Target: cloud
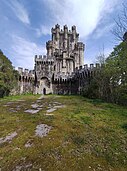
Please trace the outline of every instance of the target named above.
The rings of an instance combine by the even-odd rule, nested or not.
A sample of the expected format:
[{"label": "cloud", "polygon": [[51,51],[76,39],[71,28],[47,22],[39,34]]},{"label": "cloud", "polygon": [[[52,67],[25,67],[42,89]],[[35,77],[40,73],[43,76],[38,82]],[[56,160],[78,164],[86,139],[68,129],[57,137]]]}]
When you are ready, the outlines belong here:
[{"label": "cloud", "polygon": [[81,37],[83,37],[87,36],[93,32],[96,28],[99,23],[103,18],[105,15],[111,13],[114,9],[115,5],[117,4],[118,0],[113,0],[110,2],[107,0],[65,0],[61,1],[55,0],[46,0],[44,2],[48,11],[51,13],[50,16],[52,20],[52,24],[54,25],[54,24],[58,23],[61,25],[67,24],[69,27],[73,25],[76,25],[80,34]]},{"label": "cloud", "polygon": [[45,47],[40,46],[35,43],[25,39],[25,38],[20,37],[15,35],[12,36],[13,43],[11,47],[13,53],[12,54],[15,60],[16,66],[17,67],[19,66],[30,69],[33,69],[34,63],[34,58],[35,54],[39,55],[39,54],[41,55],[46,53],[46,51]]},{"label": "cloud", "polygon": [[30,24],[30,21],[28,13],[26,9],[23,5],[24,4],[19,3],[19,1],[15,0],[11,1],[13,0],[10,1],[10,0],[7,2],[5,1],[7,5],[11,8],[19,20],[26,24]]},{"label": "cloud", "polygon": [[42,35],[50,35],[51,31],[51,28],[47,26],[43,25],[40,25],[42,26],[38,29],[36,29],[37,36],[40,37]]}]

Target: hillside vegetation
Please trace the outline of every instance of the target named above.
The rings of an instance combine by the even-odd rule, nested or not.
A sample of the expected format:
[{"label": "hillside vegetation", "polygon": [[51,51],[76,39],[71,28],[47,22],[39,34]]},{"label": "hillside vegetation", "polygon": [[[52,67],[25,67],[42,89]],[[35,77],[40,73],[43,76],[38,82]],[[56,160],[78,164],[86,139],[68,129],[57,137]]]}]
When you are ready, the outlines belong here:
[{"label": "hillside vegetation", "polygon": [[18,72],[14,69],[10,60],[5,56],[1,50],[0,51],[0,97],[3,97],[9,95],[9,94],[14,87],[16,91],[16,87],[18,83]]},{"label": "hillside vegetation", "polygon": [[[39,95],[25,95],[23,96],[19,96],[4,98],[0,102],[0,168],[4,171],[29,170],[58,171],[101,171],[99,170],[108,171],[126,171],[127,165],[127,108],[108,103],[104,103],[99,100],[90,100],[80,96],[56,96],[50,95],[38,100]],[[41,124],[47,125],[51,128],[45,137],[38,137],[35,133],[36,127]],[[33,105],[39,109],[38,113],[32,114],[25,111],[31,109]],[[14,137],[10,140],[6,137],[12,133]],[[47,112],[56,106],[56,110]]]},{"label": "hillside vegetation", "polygon": [[107,59],[105,59],[103,55],[101,55],[98,57],[98,61],[101,65],[101,69],[100,67],[99,72],[97,68],[97,74],[96,74],[91,78],[90,79],[88,87],[84,87],[84,90],[83,95],[89,98],[98,98],[106,101],[109,102],[115,103],[127,106],[127,42],[123,42],[114,48],[113,52],[109,55]]}]

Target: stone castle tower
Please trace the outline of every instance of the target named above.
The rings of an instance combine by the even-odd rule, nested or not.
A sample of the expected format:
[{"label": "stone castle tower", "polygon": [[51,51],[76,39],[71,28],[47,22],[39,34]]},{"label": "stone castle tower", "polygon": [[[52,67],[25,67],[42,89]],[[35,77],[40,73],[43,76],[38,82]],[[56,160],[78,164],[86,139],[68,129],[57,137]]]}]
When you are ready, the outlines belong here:
[{"label": "stone castle tower", "polygon": [[40,56],[35,55],[35,69],[34,67],[35,72],[36,92],[36,93],[40,94],[44,93],[45,94],[54,93],[53,79],[54,80],[58,80],[58,79],[62,80],[70,78],[75,72],[75,69],[78,67],[83,66],[84,62],[84,44],[81,42],[79,42],[79,35],[76,30],[76,26],[72,26],[72,30],[68,30],[68,27],[65,25],[62,30],[58,24],[54,26],[56,27],[51,29],[52,35],[52,40],[49,40],[46,44],[47,53],[45,56],[39,55]]}]

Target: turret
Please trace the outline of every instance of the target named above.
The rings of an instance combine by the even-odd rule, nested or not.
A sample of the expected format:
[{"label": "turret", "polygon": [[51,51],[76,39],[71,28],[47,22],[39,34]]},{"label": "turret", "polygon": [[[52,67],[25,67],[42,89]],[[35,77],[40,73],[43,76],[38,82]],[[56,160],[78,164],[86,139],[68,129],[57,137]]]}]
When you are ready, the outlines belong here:
[{"label": "turret", "polygon": [[94,68],[94,64],[90,64],[90,69],[93,69]]},{"label": "turret", "polygon": [[75,42],[76,36],[76,26],[72,26],[72,33],[73,39]]},{"label": "turret", "polygon": [[67,49],[67,45],[68,33],[68,29],[67,25],[64,25],[64,49]]},{"label": "turret", "polygon": [[68,37],[68,29],[67,25],[64,25],[64,38],[67,39]]},{"label": "turret", "polygon": [[20,74],[24,73],[23,72],[23,68],[19,67],[18,68],[19,75]]},{"label": "turret", "polygon": [[77,47],[79,55],[79,66],[84,65],[84,50],[85,46],[82,42],[78,42]]},{"label": "turret", "polygon": [[52,55],[52,51],[53,45],[52,41],[47,41],[49,42],[46,42],[47,55],[47,57],[51,57]]},{"label": "turret", "polygon": [[59,39],[60,27],[61,26],[57,24],[56,26],[55,24],[56,34],[56,39],[58,42]]},{"label": "turret", "polygon": [[84,67],[85,70],[88,69],[88,64],[85,64]]}]

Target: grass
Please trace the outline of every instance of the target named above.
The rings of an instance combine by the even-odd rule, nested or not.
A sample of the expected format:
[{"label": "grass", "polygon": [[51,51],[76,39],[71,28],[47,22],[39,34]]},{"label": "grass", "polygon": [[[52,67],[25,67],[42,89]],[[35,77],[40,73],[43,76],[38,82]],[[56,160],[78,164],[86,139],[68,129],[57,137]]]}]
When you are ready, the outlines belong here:
[{"label": "grass", "polygon": [[[0,167],[2,171],[7,171],[16,170],[16,168],[21,167],[21,170],[30,170],[34,171],[40,169],[44,171],[89,171],[97,171],[101,170],[106,171],[126,171],[127,165],[127,108],[107,103],[102,102],[98,100],[92,100],[79,96],[58,96],[52,95],[46,96],[37,104],[43,105],[43,109],[36,114],[25,113],[24,111],[31,108],[31,104],[36,102],[39,96],[40,95],[23,95],[19,96],[13,96],[0,99],[0,138],[5,137],[10,133],[16,131],[18,135],[10,142],[6,142],[0,145]],[[46,124],[53,127],[52,128],[48,135],[42,138],[35,136],[35,129],[38,124]],[[45,114],[49,104],[53,105],[54,102],[62,103],[66,107],[60,108],[53,112],[54,116],[46,116]],[[27,148],[24,146],[27,142],[32,143],[31,147]]]}]

